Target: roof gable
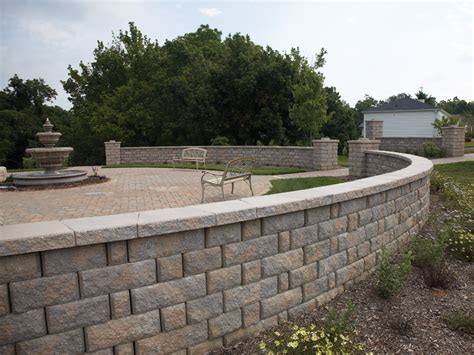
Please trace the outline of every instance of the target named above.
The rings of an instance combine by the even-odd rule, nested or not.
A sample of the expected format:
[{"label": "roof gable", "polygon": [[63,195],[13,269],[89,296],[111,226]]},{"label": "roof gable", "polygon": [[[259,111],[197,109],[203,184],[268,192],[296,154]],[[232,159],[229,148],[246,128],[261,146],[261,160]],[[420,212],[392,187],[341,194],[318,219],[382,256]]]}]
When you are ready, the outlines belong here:
[{"label": "roof gable", "polygon": [[388,103],[386,103],[380,106],[371,108],[366,110],[366,112],[390,111],[401,111],[405,110],[409,111],[418,110],[430,110],[430,109],[434,110],[436,108],[433,106],[415,99],[409,98],[401,98]]}]

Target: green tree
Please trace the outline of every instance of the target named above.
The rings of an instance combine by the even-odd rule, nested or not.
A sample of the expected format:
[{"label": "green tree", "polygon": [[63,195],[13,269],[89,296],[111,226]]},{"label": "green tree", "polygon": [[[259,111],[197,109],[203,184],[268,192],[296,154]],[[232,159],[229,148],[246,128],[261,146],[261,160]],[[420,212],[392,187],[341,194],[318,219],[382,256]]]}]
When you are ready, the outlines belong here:
[{"label": "green tree", "polygon": [[324,78],[321,73],[316,72],[319,67],[324,64],[324,58],[325,50],[322,49],[317,58],[315,64],[311,65],[302,57],[300,61],[300,74],[299,81],[293,87],[293,103],[290,107],[289,112],[290,118],[294,121],[296,125],[305,135],[305,143],[309,144],[313,138],[317,136],[322,126],[328,120],[327,111],[327,102],[326,93],[323,86]]},{"label": "green tree", "polygon": [[423,91],[423,87],[420,87],[417,93],[415,93],[415,97],[419,100],[423,100],[426,103],[433,106],[437,106],[437,103],[436,98],[428,94]]}]

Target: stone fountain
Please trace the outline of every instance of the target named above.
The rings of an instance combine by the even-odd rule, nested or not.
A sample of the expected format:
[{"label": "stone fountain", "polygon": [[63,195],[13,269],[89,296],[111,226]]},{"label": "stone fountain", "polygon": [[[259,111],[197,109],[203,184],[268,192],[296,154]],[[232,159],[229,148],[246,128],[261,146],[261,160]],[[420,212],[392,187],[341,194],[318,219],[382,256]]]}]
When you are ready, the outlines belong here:
[{"label": "stone fountain", "polygon": [[80,170],[62,170],[64,163],[74,148],[68,147],[55,147],[62,133],[52,131],[53,126],[47,118],[43,127],[45,132],[38,132],[36,135],[44,148],[34,148],[26,149],[26,153],[32,156],[44,170],[36,172],[16,174],[13,177],[14,185],[21,186],[46,185],[68,183],[81,181],[87,178],[87,172]]}]

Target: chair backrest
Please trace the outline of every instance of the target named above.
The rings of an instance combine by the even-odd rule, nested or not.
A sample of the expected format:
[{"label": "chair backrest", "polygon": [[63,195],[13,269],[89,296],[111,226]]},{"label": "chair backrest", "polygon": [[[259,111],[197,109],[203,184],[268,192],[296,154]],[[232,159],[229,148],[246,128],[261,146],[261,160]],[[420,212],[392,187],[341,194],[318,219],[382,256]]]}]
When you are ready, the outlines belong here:
[{"label": "chair backrest", "polygon": [[182,150],[182,158],[200,158],[205,159],[207,154],[207,150],[202,148],[186,148]]},{"label": "chair backrest", "polygon": [[256,160],[255,157],[243,157],[235,159],[229,161],[226,165],[226,167],[223,175],[223,179],[241,176],[246,175],[250,175]]}]

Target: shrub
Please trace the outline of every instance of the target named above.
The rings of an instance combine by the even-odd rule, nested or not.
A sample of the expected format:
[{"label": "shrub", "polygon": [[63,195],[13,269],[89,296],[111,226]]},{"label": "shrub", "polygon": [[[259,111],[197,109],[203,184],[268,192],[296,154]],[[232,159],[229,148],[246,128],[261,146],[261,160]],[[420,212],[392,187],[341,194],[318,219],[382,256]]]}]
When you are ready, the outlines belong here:
[{"label": "shrub", "polygon": [[434,128],[438,131],[438,134],[442,135],[442,128],[447,127],[453,125],[457,125],[455,126],[462,124],[459,122],[461,122],[459,117],[452,116],[450,117],[444,117],[440,119],[436,119],[432,124]]},{"label": "shrub", "polygon": [[454,222],[450,222],[441,232],[443,237],[446,241],[447,247],[448,252],[452,255],[458,259],[465,261],[470,262],[474,261],[474,235],[471,231],[461,224]]},{"label": "shrub", "polygon": [[430,158],[437,156],[439,152],[438,147],[432,142],[426,142],[424,143],[423,144],[423,153],[425,157]]},{"label": "shrub", "polygon": [[39,167],[39,166],[36,160],[30,157],[23,157],[22,160],[22,165],[24,169],[34,169]]},{"label": "shrub", "polygon": [[268,354],[319,354],[354,353],[362,351],[362,346],[354,340],[357,334],[352,318],[353,306],[350,303],[340,316],[334,309],[330,310],[323,326],[318,328],[314,323],[306,327],[295,325],[290,325],[291,332],[282,335],[279,331],[273,332],[275,336],[272,341],[268,340],[264,342],[260,343],[260,350]]},{"label": "shrub", "polygon": [[400,262],[396,263],[390,253],[384,248],[382,248],[380,264],[377,271],[377,287],[379,294],[382,298],[388,298],[399,292],[403,285],[407,274],[411,271],[412,252],[408,251],[400,253]]},{"label": "shrub", "polygon": [[216,136],[215,138],[211,139],[211,145],[216,146],[228,146],[230,145],[230,141],[227,137],[223,136]]},{"label": "shrub", "polygon": [[461,311],[457,311],[444,317],[444,321],[451,330],[460,331],[464,332],[468,334],[474,334],[474,318],[468,314]]},{"label": "shrub", "polygon": [[430,239],[417,239],[412,243],[413,257],[413,265],[421,268],[428,267],[434,263],[442,259],[444,255],[445,245],[444,241],[441,239],[432,240]]}]

